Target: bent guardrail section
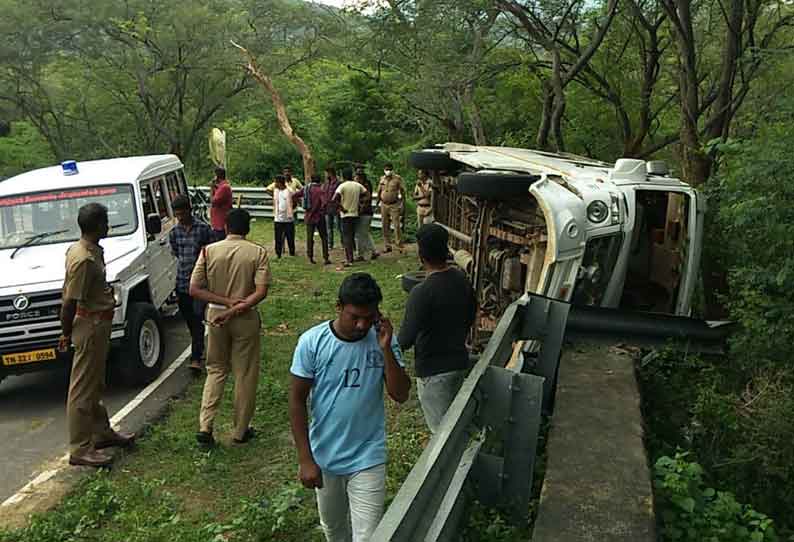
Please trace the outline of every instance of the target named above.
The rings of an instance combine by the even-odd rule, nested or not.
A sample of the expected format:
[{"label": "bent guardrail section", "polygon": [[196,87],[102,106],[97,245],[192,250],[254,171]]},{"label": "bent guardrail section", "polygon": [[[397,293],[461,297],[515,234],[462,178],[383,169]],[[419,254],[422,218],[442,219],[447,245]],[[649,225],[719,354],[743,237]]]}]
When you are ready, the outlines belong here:
[{"label": "bent guardrail section", "polygon": [[485,350],[465,381],[445,416],[440,429],[433,437],[406,479],[373,536],[372,540],[401,542],[457,540],[463,508],[470,497],[475,496],[486,506],[500,506],[510,509],[513,522],[527,521],[536,450],[540,429],[546,377],[521,373],[523,363],[515,363],[517,350],[524,341],[533,341],[536,366],[548,374],[555,376],[567,310],[552,300],[528,297],[511,304],[500,320]]}]

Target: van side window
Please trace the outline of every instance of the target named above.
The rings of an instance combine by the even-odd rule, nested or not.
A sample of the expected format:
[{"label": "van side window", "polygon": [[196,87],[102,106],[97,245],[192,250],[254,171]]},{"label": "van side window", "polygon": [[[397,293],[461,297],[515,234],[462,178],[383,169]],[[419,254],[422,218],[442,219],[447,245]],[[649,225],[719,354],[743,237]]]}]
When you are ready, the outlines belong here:
[{"label": "van side window", "polygon": [[147,217],[151,214],[156,214],[157,210],[154,204],[154,200],[151,189],[150,185],[142,185],[141,188],[141,194],[144,212],[144,216]]},{"label": "van side window", "polygon": [[163,179],[161,178],[152,183],[152,187],[154,191],[154,200],[156,204],[157,211],[162,219],[168,219],[170,215],[169,214],[168,204],[166,198],[166,193],[163,186]]}]

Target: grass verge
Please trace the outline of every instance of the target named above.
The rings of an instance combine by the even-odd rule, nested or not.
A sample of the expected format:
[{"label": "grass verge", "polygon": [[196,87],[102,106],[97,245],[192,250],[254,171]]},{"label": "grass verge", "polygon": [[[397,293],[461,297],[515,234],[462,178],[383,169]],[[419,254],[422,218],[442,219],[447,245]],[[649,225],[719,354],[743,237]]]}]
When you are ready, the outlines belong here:
[{"label": "grass verge", "polygon": [[[206,452],[200,451],[194,441],[203,379],[191,383],[184,397],[172,402],[169,416],[149,428],[134,452],[120,459],[112,471],[86,474],[57,508],[33,517],[26,528],[0,532],[1,542],[46,542],[67,541],[126,542],[260,541],[322,541],[313,493],[302,488],[296,479],[297,466],[288,423],[287,394],[291,358],[298,336],[310,327],[333,316],[337,289],[346,273],[308,263],[304,255],[304,227],[298,226],[298,256],[272,260],[274,282],[269,297],[260,307],[263,320],[263,358],[254,424],[259,436],[245,447],[231,444],[231,384],[228,388],[215,430],[221,446]],[[387,494],[388,505],[429,439],[414,395],[404,406],[387,400],[387,433],[389,455]],[[358,264],[353,270],[369,271],[382,287],[384,298],[382,309],[398,326],[403,314],[405,297],[396,275],[417,267],[415,252],[405,254],[393,253],[374,262]],[[272,243],[272,222],[261,221],[255,224],[250,238],[270,247]],[[336,249],[333,260],[341,261],[341,252]]]}]

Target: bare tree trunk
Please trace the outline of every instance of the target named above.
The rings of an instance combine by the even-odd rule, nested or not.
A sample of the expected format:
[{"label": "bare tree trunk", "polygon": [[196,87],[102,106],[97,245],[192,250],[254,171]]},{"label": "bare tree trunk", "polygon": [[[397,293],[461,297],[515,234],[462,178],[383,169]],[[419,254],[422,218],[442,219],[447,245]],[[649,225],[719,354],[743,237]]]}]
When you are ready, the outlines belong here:
[{"label": "bare tree trunk", "polygon": [[563,137],[562,122],[566,105],[565,92],[561,74],[562,68],[562,63],[558,47],[554,46],[552,54],[553,54],[551,83],[554,94],[554,106],[552,110],[551,125],[554,136],[557,152],[565,152],[565,145]]},{"label": "bare tree trunk", "polygon": [[485,146],[487,143],[479,108],[475,100],[473,84],[470,84],[466,89],[464,93],[464,100],[468,108],[468,113],[474,144],[480,146]]},{"label": "bare tree trunk", "polygon": [[261,84],[269,93],[275,109],[279,125],[283,133],[301,154],[303,161],[304,178],[308,183],[316,171],[316,162],[310,148],[302,138],[296,133],[291,124],[287,113],[286,106],[280,94],[276,88],[270,76],[262,71],[257,64],[255,57],[245,48],[232,41],[231,43],[242,52],[246,59],[245,69]]},{"label": "bare tree trunk", "polygon": [[554,91],[545,81],[543,86],[544,92],[544,97],[541,118],[536,138],[536,144],[539,150],[550,150],[549,139],[551,128],[551,121],[554,105]]}]

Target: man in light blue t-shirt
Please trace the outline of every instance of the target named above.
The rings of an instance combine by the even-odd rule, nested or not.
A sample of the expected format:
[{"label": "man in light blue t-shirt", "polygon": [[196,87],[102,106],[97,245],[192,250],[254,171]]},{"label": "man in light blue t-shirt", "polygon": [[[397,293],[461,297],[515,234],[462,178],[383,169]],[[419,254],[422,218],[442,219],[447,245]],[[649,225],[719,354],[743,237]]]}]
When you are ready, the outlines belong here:
[{"label": "man in light blue t-shirt", "polygon": [[[368,542],[382,516],[385,496],[385,471],[386,453],[383,391],[384,385],[390,397],[401,404],[408,399],[411,382],[405,370],[390,321],[380,315],[378,306],[383,296],[373,277],[365,273],[355,273],[345,278],[339,290],[336,319],[315,326],[301,336],[295,351],[291,369],[292,377],[289,398],[291,428],[298,452],[299,477],[304,487],[316,489],[321,526],[328,542]],[[308,423],[307,399],[311,393],[311,427]]]}]

